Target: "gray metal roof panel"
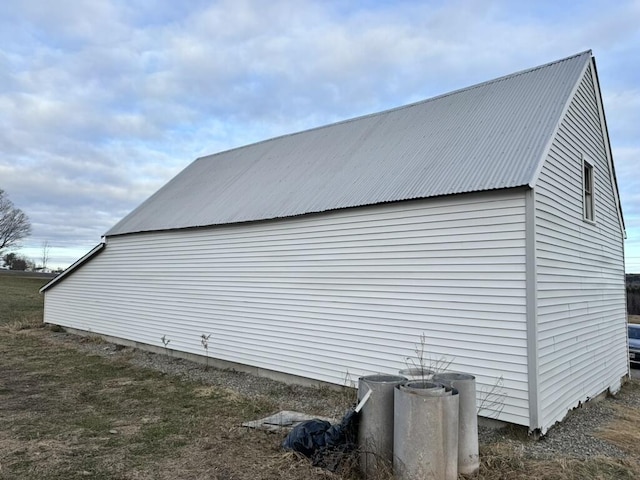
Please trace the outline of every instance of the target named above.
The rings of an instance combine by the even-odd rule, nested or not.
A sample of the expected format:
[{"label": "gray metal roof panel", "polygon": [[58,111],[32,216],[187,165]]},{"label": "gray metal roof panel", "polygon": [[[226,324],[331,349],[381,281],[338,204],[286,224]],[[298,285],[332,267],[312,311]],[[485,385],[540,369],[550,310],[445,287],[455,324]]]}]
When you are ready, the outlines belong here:
[{"label": "gray metal roof panel", "polygon": [[420,102],[379,113],[272,139],[197,159],[163,187],[106,233],[108,235],[233,223],[278,218],[364,205],[468,192],[515,187],[529,184],[573,90],[591,57],[590,50],[565,59]]}]

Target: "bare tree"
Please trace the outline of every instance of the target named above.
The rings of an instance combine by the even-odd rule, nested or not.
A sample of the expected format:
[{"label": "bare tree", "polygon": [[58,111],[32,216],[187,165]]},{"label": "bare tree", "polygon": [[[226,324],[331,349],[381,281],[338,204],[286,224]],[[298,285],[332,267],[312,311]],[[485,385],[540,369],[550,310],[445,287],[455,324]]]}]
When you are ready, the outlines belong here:
[{"label": "bare tree", "polygon": [[15,247],[19,241],[28,236],[31,232],[31,224],[26,214],[14,206],[1,188],[0,191],[0,251],[6,248]]},{"label": "bare tree", "polygon": [[48,240],[44,240],[42,244],[42,254],[41,258],[42,266],[42,271],[45,272],[47,268],[47,264],[49,259],[50,247]]}]

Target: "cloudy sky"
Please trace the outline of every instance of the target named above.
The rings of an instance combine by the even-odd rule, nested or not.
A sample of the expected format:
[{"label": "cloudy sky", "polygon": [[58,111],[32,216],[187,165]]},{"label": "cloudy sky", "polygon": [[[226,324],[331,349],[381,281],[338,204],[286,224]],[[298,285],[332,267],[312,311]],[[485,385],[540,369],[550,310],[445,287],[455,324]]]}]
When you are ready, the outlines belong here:
[{"label": "cloudy sky", "polygon": [[118,0],[3,0],[0,4],[0,187],[33,221],[33,233],[19,252],[38,262],[44,240],[51,244],[50,265],[65,267],[98,243],[104,232],[197,157],[279,135],[409,103],[591,49],[596,57],[627,228],[627,272],[640,272],[640,1],[386,1]]}]

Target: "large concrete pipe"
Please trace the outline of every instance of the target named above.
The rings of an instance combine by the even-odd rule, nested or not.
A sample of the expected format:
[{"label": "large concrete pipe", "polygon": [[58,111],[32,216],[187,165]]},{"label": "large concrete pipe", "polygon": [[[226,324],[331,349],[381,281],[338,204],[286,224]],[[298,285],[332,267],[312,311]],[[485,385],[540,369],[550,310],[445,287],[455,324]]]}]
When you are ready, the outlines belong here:
[{"label": "large concrete pipe", "polygon": [[434,382],[438,382],[458,390],[460,398],[459,403],[459,427],[458,468],[460,473],[467,474],[473,474],[479,470],[479,455],[478,432],[476,401],[476,391],[475,378],[473,375],[461,373],[439,373],[434,376]]},{"label": "large concrete pipe", "polygon": [[372,375],[359,378],[358,397],[359,401],[371,390],[371,395],[360,412],[358,439],[360,453],[360,466],[366,478],[376,478],[376,473],[391,469],[393,458],[394,406],[394,388],[407,380],[404,376],[392,375]]},{"label": "large concrete pipe", "polygon": [[458,476],[458,424],[459,396],[457,390],[445,387],[440,384],[429,382],[412,382],[395,388],[394,435],[394,474],[400,480],[456,480]]}]

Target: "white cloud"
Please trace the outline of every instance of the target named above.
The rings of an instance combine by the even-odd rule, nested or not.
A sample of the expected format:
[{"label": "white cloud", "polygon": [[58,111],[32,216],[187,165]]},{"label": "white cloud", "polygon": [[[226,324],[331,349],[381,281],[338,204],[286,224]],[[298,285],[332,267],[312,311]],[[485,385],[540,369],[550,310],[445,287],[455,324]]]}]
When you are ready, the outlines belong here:
[{"label": "white cloud", "polygon": [[[0,185],[34,219],[34,243],[50,238],[85,246],[196,157],[239,145],[415,101],[591,48],[595,49],[619,172],[632,167],[636,157],[620,149],[638,149],[638,64],[640,9],[638,1],[603,5],[596,2],[579,5],[560,2],[455,1],[451,2],[367,2],[357,5],[340,2],[242,1],[115,1],[93,2],[20,0],[0,4]],[[627,193],[638,185],[621,178],[621,189],[629,222],[639,215],[636,198]]]},{"label": "white cloud", "polygon": [[625,144],[634,144],[640,136],[640,88],[629,88],[603,92],[603,101],[605,109],[610,136],[613,142]]}]

